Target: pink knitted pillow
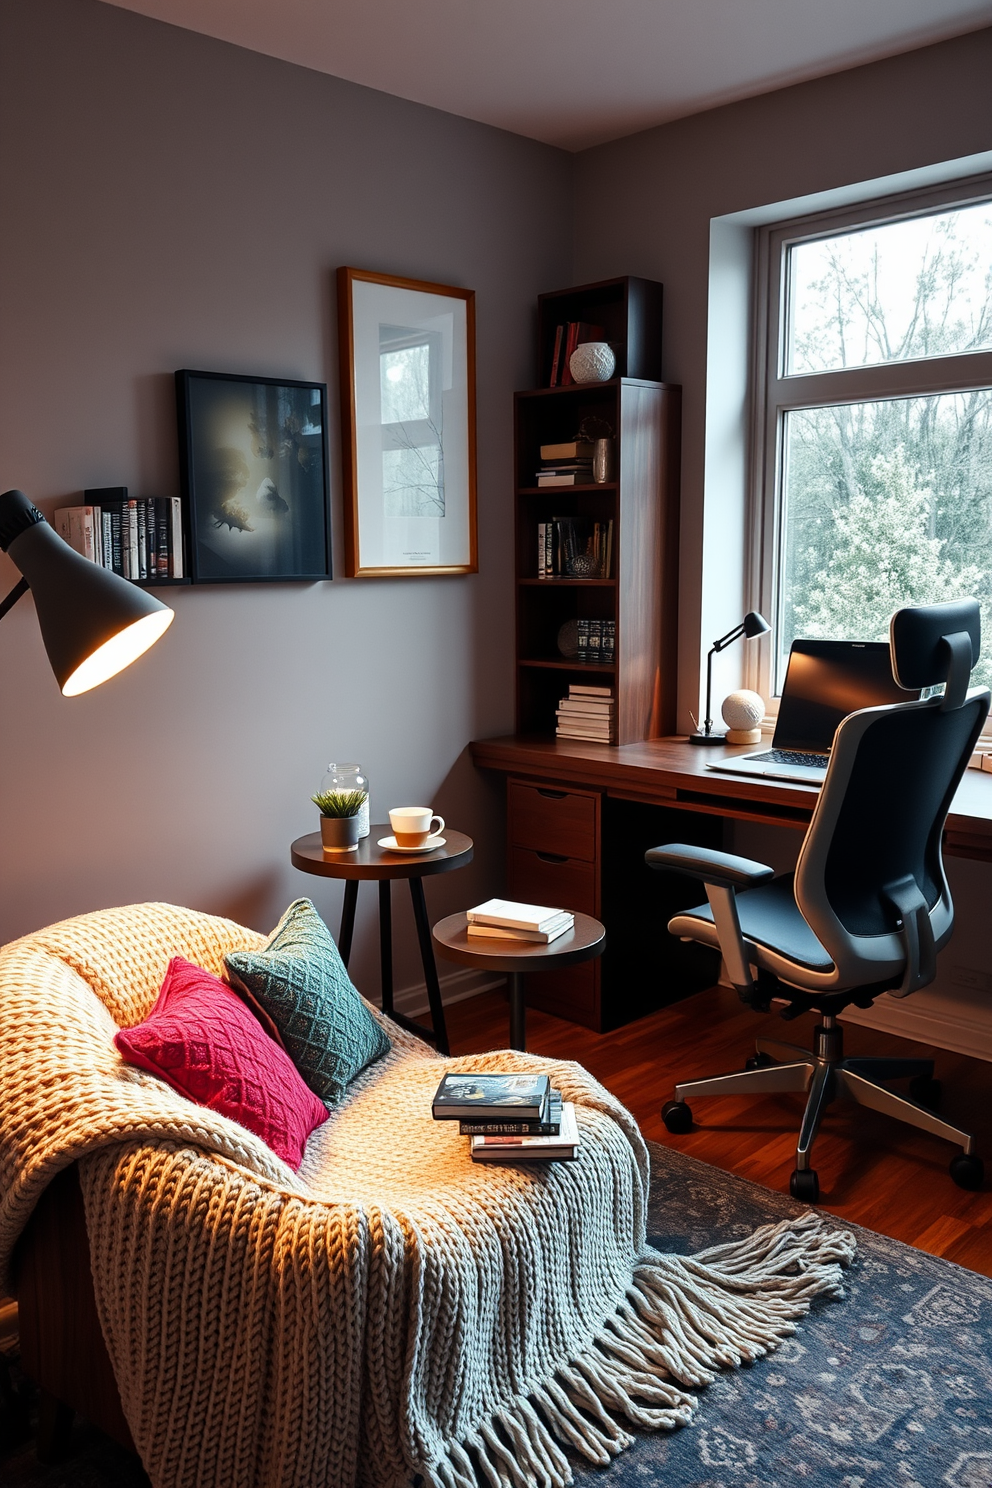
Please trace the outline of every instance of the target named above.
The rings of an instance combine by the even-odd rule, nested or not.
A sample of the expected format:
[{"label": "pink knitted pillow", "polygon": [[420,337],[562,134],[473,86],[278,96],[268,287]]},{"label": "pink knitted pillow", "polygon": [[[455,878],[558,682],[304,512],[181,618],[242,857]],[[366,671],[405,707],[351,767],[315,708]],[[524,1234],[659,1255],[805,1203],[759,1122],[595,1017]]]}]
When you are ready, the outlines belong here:
[{"label": "pink knitted pillow", "polygon": [[143,1023],[118,1031],[113,1041],[125,1060],[157,1075],[190,1100],[236,1121],[258,1136],[293,1169],[299,1168],[308,1135],[328,1118],[328,1112],[299,1075],[287,1054],[269,1038],[247,1007],[229,987],[212,974],[178,956],[171,960],[155,1005]]}]

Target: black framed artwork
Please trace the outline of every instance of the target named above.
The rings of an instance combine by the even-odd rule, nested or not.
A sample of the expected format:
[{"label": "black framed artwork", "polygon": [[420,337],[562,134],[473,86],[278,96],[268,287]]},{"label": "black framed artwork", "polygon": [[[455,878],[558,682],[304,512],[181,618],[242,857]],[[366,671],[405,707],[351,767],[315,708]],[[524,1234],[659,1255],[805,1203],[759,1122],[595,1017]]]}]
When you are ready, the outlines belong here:
[{"label": "black framed artwork", "polygon": [[326,384],[182,369],[176,372],[181,480],[189,521],[191,573],[194,582],[306,581],[331,577],[328,491],[327,412]]}]

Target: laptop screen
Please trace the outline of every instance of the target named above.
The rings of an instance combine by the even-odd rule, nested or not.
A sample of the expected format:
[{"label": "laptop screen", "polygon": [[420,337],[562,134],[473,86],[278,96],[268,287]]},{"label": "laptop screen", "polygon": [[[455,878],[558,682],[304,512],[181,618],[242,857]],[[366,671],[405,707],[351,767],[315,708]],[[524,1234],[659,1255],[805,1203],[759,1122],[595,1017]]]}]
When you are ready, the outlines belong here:
[{"label": "laptop screen", "polygon": [[797,639],[792,645],[773,741],[773,748],[825,753],[830,749],[837,726],[844,717],[861,708],[911,701],[920,694],[901,689],[893,680],[888,643]]}]

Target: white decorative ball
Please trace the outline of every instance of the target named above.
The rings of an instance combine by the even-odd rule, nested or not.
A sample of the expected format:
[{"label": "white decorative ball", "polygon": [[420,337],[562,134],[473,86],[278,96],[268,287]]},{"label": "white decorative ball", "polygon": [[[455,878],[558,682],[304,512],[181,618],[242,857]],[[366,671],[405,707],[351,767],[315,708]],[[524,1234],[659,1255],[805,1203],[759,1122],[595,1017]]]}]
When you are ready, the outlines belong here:
[{"label": "white decorative ball", "polygon": [[607,342],[586,342],[579,345],[569,358],[569,368],[575,383],[586,383],[605,382],[613,376],[616,366],[616,356]]},{"label": "white decorative ball", "polygon": [[722,715],[729,728],[736,730],[751,730],[759,726],[765,713],[765,702],[758,693],[743,688],[728,695],[722,705]]}]

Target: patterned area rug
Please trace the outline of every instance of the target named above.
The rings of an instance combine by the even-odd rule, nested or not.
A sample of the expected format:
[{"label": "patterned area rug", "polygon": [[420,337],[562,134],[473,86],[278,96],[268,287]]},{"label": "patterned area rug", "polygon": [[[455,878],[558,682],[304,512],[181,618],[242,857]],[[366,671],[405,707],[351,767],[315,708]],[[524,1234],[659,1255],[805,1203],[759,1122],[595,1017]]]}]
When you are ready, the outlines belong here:
[{"label": "patterned area rug", "polygon": [[[721,1377],[703,1395],[692,1425],[669,1435],[645,1434],[606,1471],[576,1465],[575,1488],[825,1488],[992,1488],[992,1280],[855,1226],[860,1248],[845,1300],[817,1304],[794,1336],[770,1357]],[[649,1228],[655,1247],[684,1254],[740,1237],[758,1225],[804,1211],[788,1198],[652,1143],[653,1178]],[[148,1481],[136,1461],[83,1422],[75,1428],[72,1455],[59,1465],[41,1467],[29,1445],[0,1446],[0,1482],[7,1488],[146,1488]]]}]

